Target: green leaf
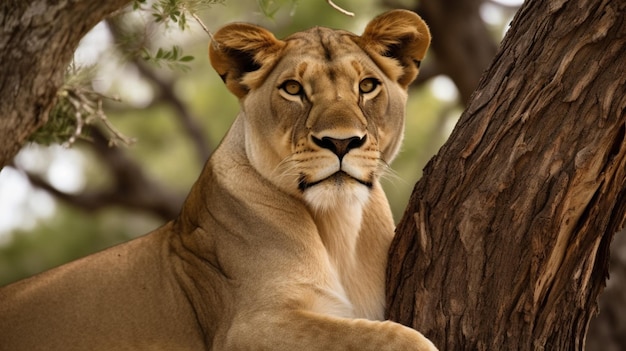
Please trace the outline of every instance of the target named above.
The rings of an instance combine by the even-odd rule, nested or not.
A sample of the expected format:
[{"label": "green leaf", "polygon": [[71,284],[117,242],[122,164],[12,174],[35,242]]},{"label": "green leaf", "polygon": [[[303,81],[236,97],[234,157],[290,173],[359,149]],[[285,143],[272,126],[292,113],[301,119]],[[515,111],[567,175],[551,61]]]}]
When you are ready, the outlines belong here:
[{"label": "green leaf", "polygon": [[194,56],[192,56],[188,55],[183,57],[178,60],[180,62],[189,62],[194,60],[195,59]]},{"label": "green leaf", "polygon": [[179,28],[182,30],[184,30],[186,26],[186,18],[184,13],[183,12],[179,19]]},{"label": "green leaf", "polygon": [[141,50],[141,55],[143,59],[147,61],[150,60],[151,56],[151,55],[148,50],[144,47],[142,47]]}]

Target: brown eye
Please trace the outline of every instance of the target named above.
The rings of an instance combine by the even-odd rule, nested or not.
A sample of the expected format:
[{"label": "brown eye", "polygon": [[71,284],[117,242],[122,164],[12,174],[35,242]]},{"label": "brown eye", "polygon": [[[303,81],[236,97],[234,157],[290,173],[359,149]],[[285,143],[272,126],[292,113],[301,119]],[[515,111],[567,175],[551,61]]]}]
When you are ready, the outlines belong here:
[{"label": "brown eye", "polygon": [[380,84],[378,80],[374,78],[364,78],[359,84],[359,90],[361,94],[365,94],[374,91],[376,87]]},{"label": "brown eye", "polygon": [[301,84],[294,80],[287,80],[282,84],[280,88],[288,94],[291,95],[300,95],[302,92],[302,88]]}]

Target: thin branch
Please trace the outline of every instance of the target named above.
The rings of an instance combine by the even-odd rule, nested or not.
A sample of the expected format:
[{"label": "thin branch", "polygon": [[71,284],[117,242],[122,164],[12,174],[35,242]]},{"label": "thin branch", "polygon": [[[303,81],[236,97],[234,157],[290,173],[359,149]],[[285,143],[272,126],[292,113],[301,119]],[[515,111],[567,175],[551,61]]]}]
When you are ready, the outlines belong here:
[{"label": "thin branch", "polygon": [[82,117],[81,110],[80,102],[68,94],[67,98],[70,103],[75,109],[74,117],[76,121],[76,127],[72,136],[62,145],[65,147],[71,147],[75,143],[76,139],[82,135],[82,130],[84,125],[84,121]]},{"label": "thin branch", "polygon": [[119,189],[113,188],[96,191],[84,192],[77,194],[68,194],[57,189],[40,176],[27,171],[21,170],[25,173],[32,185],[49,193],[55,197],[71,206],[90,212],[96,211],[113,206],[120,206],[145,211],[165,220],[169,220],[175,217],[179,211],[179,207],[167,204],[163,201],[159,201],[158,196],[152,196],[151,200],[157,201],[141,200],[137,200],[125,195]]},{"label": "thin branch", "polygon": [[136,138],[127,137],[118,130],[110,121],[106,115],[103,111],[102,106],[102,100],[98,100],[98,109],[96,110],[96,114],[107,129],[110,132],[116,137],[114,138],[109,138],[109,145],[117,145],[117,141],[120,140],[126,145],[130,145],[136,142]]},{"label": "thin branch", "polygon": [[189,136],[195,147],[200,163],[203,164],[212,153],[211,143],[208,137],[203,133],[202,128],[197,121],[199,120],[197,117],[193,116],[187,106],[174,91],[172,83],[167,81],[156,75],[154,71],[138,60],[132,60],[143,77],[155,85],[159,92],[158,99],[170,105],[176,113],[175,115],[186,134]]},{"label": "thin branch", "polygon": [[354,13],[346,10],[337,5],[331,0],[326,0],[328,4],[336,10],[345,15],[352,17],[356,16],[355,15]]},{"label": "thin branch", "polygon": [[196,13],[193,12],[189,12],[189,13],[196,21],[209,36],[212,42],[214,40],[212,32],[210,31]]},{"label": "thin branch", "polygon": [[210,44],[211,44],[213,48],[218,49],[220,44],[215,40],[214,41],[214,37],[212,33],[206,26],[196,13],[189,11],[188,10],[189,13],[196,21],[208,35],[210,39]]},{"label": "thin branch", "polygon": [[102,104],[103,99],[107,98],[118,101],[118,99],[105,96],[89,89],[68,85],[63,88],[59,94],[60,99],[67,101],[72,108],[72,111],[68,111],[75,120],[75,126],[74,131],[67,141],[63,145],[66,147],[70,147],[75,143],[77,139],[83,137],[83,129],[87,126],[94,123],[101,122],[114,135],[110,142],[114,144],[120,141],[126,145],[130,145],[136,142],[134,138],[128,137],[118,130],[108,119],[103,109]]},{"label": "thin branch", "polygon": [[26,170],[20,169],[25,174],[32,185],[49,193],[56,198],[73,206],[86,211],[95,211],[106,206],[109,206],[111,202],[111,191],[106,191],[86,192],[78,194],[68,194],[57,189],[39,175]]},{"label": "thin branch", "polygon": [[77,194],[68,194],[57,189],[40,176],[22,169],[33,185],[47,191],[57,198],[75,207],[89,211],[93,211],[112,206],[122,206],[151,213],[165,220],[169,220],[176,217],[184,200],[184,196],[172,192],[148,177],[143,170],[142,166],[124,153],[123,149],[109,147],[108,139],[99,128],[92,128],[91,133],[94,142],[86,144],[94,148],[99,157],[98,159],[106,164],[106,168],[110,171],[113,185],[107,188],[94,191],[87,191]]}]

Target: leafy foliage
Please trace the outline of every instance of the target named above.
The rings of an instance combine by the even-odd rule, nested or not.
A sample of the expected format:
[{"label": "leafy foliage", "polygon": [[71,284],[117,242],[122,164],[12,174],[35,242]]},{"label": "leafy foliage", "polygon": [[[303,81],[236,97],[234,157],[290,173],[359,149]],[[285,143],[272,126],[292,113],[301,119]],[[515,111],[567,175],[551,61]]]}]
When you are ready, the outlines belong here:
[{"label": "leafy foliage", "polygon": [[190,55],[183,55],[182,50],[180,46],[174,45],[171,50],[168,50],[161,48],[158,49],[155,55],[151,55],[151,54],[147,49],[143,48],[143,59],[156,65],[156,66],[160,67],[164,64],[171,69],[177,69],[183,72],[187,72],[191,69],[185,64],[195,59]]},{"label": "leafy foliage", "polygon": [[83,92],[87,95],[91,95],[89,87],[94,76],[94,66],[78,69],[73,63],[67,70],[64,84],[58,93],[58,101],[49,114],[49,119],[47,123],[30,136],[30,141],[45,145],[49,145],[54,143],[70,145],[78,137],[82,137],[82,125],[91,123],[92,117],[89,113],[80,108],[80,100],[85,99]]},{"label": "leafy foliage", "polygon": [[185,9],[180,7],[177,0],[162,0],[158,2],[153,4],[152,7],[153,12],[152,15],[156,23],[165,22],[169,20],[177,24],[182,31],[186,28],[187,24]]},{"label": "leafy foliage", "polygon": [[[90,86],[94,76],[94,67],[78,68],[71,64],[66,73],[66,81],[58,94],[58,102],[50,112],[48,122],[30,137],[30,141],[45,145],[60,143],[68,146],[74,143],[77,138],[83,137],[84,126],[97,122],[102,122],[113,133],[112,144],[121,141],[129,145],[132,140],[119,133],[108,121],[102,109],[102,100],[110,98],[96,92]],[[176,23],[180,31],[188,29],[187,19],[189,15],[199,20],[193,13],[214,4],[221,3],[224,0],[156,0],[148,7],[148,0],[133,0],[132,5],[133,11],[150,11],[155,23],[167,25],[171,22]],[[138,38],[133,35],[124,34],[122,49],[130,56],[138,55],[146,61],[160,67],[164,66],[170,69],[185,72],[190,70],[188,63],[195,59],[192,55],[184,55],[181,46],[175,45],[170,49],[159,48],[153,55],[147,47],[145,38]]]},{"label": "leafy foliage", "polygon": [[[138,10],[150,12],[154,23],[168,26],[170,22],[176,24],[181,31],[188,29],[188,18],[190,16],[200,23],[203,28],[205,27],[195,13],[214,4],[223,3],[225,0],[160,0],[154,1],[148,8],[143,5],[148,5],[146,0],[133,0],[133,10]],[[150,50],[144,46],[139,49],[143,59],[160,67],[165,66],[171,69],[176,69],[185,72],[189,71],[189,67],[186,64],[195,58],[189,55],[183,55],[181,47],[176,44],[170,49],[159,48],[155,54],[151,54]]]},{"label": "leafy foliage", "polygon": [[30,136],[30,141],[45,145],[59,143],[69,147],[79,138],[86,138],[84,132],[86,126],[98,124],[102,125],[110,131],[112,136],[111,143],[121,142],[125,144],[132,144],[134,140],[123,135],[109,122],[103,110],[102,105],[104,99],[118,100],[114,98],[105,96],[93,90],[91,84],[94,74],[94,67],[78,68],[72,64],[66,72],[66,79],[64,84],[57,94],[58,101],[49,114],[49,119],[47,123]]},{"label": "leafy foliage", "polygon": [[[156,23],[163,23],[167,24],[170,21],[178,25],[180,30],[185,30],[187,26],[188,15],[193,14],[203,9],[212,5],[225,2],[223,0],[156,0],[149,8]],[[143,9],[142,5],[146,5],[147,1],[145,0],[134,0],[133,5],[134,10]]]}]

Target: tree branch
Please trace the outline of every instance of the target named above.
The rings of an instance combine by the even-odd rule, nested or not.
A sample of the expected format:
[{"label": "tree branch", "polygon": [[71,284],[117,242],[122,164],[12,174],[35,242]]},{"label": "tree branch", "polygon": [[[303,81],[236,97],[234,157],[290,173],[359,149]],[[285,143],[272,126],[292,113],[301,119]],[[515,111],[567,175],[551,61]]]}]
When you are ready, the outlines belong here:
[{"label": "tree branch", "polygon": [[331,0],[326,0],[327,3],[334,9],[347,16],[353,17],[355,14],[352,12],[346,10],[337,5]]},{"label": "tree branch", "polygon": [[112,184],[109,188],[75,194],[69,194],[58,190],[38,175],[25,171],[29,179],[33,185],[47,191],[59,199],[71,205],[87,211],[96,211],[106,207],[115,206],[121,206],[137,210],[147,211],[165,220],[169,220],[176,217],[184,200],[184,195],[175,194],[151,179],[146,175],[141,166],[125,154],[122,148],[116,147],[109,147],[109,138],[103,134],[99,128],[90,128],[90,135],[94,140],[86,145],[92,146],[98,155],[98,159],[106,164],[106,168],[111,172]]},{"label": "tree branch", "polygon": [[[459,91],[462,105],[466,105],[475,89],[482,74],[489,65],[496,53],[497,46],[480,16],[479,10],[482,0],[444,0],[440,1],[418,1],[411,9],[419,14],[428,23],[433,39],[430,49],[436,58],[435,64],[439,73],[447,75],[453,80]],[[404,7],[400,2],[393,0],[380,0],[384,6],[395,8]],[[425,72],[419,72],[421,76]]]},{"label": "tree branch", "polygon": [[160,77],[144,63],[136,58],[132,61],[144,78],[151,82],[159,90],[158,100],[162,101],[170,105],[174,110],[178,121],[185,132],[190,138],[195,147],[199,161],[202,165],[208,159],[212,152],[211,143],[203,131],[201,126],[196,122],[200,119],[192,115],[187,106],[174,91],[172,83],[165,80]]},{"label": "tree branch", "polygon": [[127,4],[129,0],[113,0],[100,3],[91,1],[81,0],[61,2],[40,12],[43,2],[31,0],[10,0],[0,2],[0,30],[4,33],[0,45],[0,59],[3,63],[4,71],[0,72],[0,97],[0,168],[9,163],[21,146],[33,132],[47,121],[49,112],[55,100],[57,92],[63,81],[63,75],[81,38],[97,23],[109,14]]},{"label": "tree branch", "polygon": [[[130,62],[135,65],[142,76],[156,87],[159,93],[157,99],[165,102],[173,108],[180,124],[185,132],[190,138],[195,147],[200,163],[204,164],[212,152],[211,146],[212,144],[206,135],[202,131],[202,127],[196,122],[200,119],[195,117],[190,111],[187,106],[174,91],[172,82],[166,80],[157,75],[156,72],[149,67],[136,56],[130,57]],[[122,41],[123,33],[117,22],[113,20],[107,20],[108,27],[116,43],[122,45]]]},{"label": "tree branch", "polygon": [[429,62],[433,63],[424,64],[420,69],[419,74],[416,79],[411,86],[412,89],[420,86],[426,83],[431,79],[439,75],[444,74],[439,68],[434,60]]}]

